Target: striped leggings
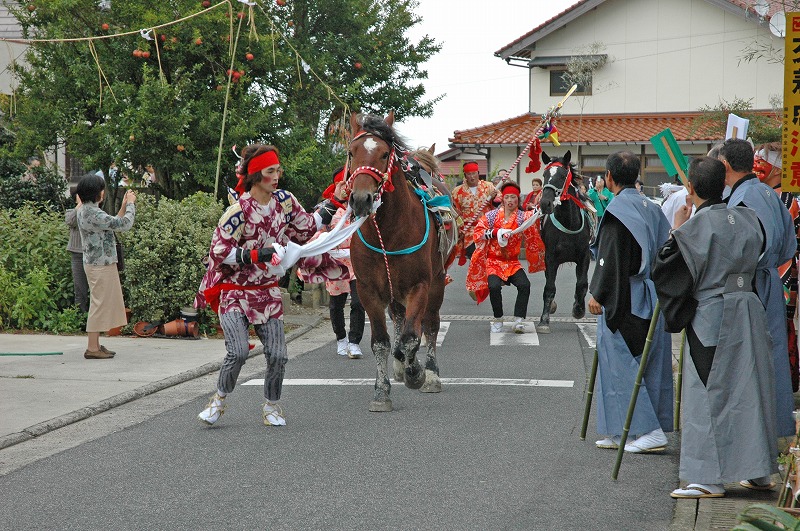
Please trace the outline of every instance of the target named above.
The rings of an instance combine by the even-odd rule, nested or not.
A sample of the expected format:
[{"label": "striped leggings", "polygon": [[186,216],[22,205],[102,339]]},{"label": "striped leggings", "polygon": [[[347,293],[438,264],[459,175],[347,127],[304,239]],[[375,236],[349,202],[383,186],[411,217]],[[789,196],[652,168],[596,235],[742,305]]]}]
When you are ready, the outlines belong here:
[{"label": "striped leggings", "polygon": [[[218,382],[218,389],[226,394],[233,391],[241,369],[244,365],[249,354],[248,328],[249,324],[247,319],[241,312],[233,311],[220,315],[220,321],[225,337],[225,344],[227,352],[220,371]],[[267,365],[264,388],[264,395],[267,400],[274,402],[280,398],[288,354],[285,339],[283,321],[278,319],[269,319],[266,324],[254,324],[254,329],[262,343]]]}]

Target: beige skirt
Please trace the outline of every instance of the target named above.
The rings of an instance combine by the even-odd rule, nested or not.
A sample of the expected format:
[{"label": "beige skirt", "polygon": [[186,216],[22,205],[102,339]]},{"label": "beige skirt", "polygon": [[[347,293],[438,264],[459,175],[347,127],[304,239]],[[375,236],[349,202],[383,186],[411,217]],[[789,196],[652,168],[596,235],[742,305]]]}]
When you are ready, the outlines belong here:
[{"label": "beige skirt", "polygon": [[84,264],[84,268],[88,281],[90,293],[90,300],[89,311],[86,328],[86,332],[105,332],[113,328],[126,325],[127,320],[117,265],[113,264],[100,266]]}]

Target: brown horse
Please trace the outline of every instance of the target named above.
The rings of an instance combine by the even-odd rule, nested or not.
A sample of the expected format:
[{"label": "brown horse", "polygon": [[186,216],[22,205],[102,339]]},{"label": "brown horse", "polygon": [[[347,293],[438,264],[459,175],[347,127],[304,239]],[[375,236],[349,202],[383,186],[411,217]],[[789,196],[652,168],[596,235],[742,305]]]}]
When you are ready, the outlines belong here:
[{"label": "brown horse", "polygon": [[[385,119],[371,115],[351,116],[352,137],[348,155],[348,181],[351,192],[349,202],[356,217],[369,216],[351,242],[351,255],[359,297],[370,319],[372,337],[371,346],[377,362],[377,373],[370,411],[391,411],[390,383],[387,371],[387,361],[391,347],[385,312],[389,307],[395,327],[395,343],[393,352],[395,380],[404,382],[407,387],[425,392],[440,392],[441,386],[436,358],[436,341],[440,325],[439,310],[443,301],[445,282],[445,264],[458,232],[454,223],[438,230],[434,214],[427,210],[420,196],[414,191],[421,183],[415,183],[407,148],[393,129],[394,115],[391,111]],[[424,332],[427,345],[427,359],[423,370],[416,356]]]}]

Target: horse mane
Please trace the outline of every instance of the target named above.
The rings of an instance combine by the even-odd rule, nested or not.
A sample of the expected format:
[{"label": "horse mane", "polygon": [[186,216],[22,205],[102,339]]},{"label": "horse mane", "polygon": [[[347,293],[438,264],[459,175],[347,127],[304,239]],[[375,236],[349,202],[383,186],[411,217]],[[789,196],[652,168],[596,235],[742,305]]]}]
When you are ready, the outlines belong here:
[{"label": "horse mane", "polygon": [[375,135],[400,151],[410,151],[406,140],[394,130],[394,128],[386,123],[382,117],[369,114],[364,114],[359,117],[359,123],[364,130]]}]

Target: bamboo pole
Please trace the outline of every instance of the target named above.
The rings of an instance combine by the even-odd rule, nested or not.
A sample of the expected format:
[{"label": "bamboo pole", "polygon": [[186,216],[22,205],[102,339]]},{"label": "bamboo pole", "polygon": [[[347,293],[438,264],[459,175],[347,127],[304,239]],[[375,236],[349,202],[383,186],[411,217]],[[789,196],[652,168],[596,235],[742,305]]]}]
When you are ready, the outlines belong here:
[{"label": "bamboo pole", "polygon": [[681,334],[681,345],[679,353],[678,368],[678,375],[676,385],[676,398],[674,420],[673,426],[675,431],[680,431],[681,427],[680,415],[681,415],[682,390],[683,366],[686,337],[686,330],[684,329]]},{"label": "bamboo pole", "polygon": [[644,372],[647,364],[649,352],[660,313],[660,305],[657,300],[648,332],[643,353],[642,354],[628,410],[626,419],[621,436],[616,462],[612,474],[612,479],[617,479],[628,435]]},{"label": "bamboo pole", "polygon": [[585,440],[593,397],[593,393],[598,365],[598,352],[596,347],[594,351],[592,368],[590,374],[586,394],[586,401],[580,437],[581,440]]}]

